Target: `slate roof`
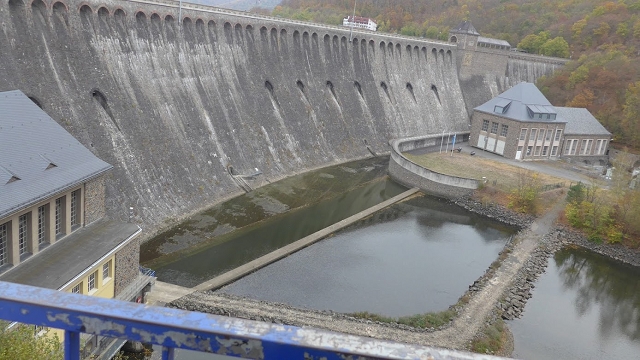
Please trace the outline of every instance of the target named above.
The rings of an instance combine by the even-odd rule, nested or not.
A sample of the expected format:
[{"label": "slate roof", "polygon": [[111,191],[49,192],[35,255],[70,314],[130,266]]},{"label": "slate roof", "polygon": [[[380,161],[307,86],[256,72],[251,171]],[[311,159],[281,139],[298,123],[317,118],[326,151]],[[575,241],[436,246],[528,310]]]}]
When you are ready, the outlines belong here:
[{"label": "slate roof", "polygon": [[127,244],[141,232],[141,228],[134,224],[109,221],[103,219],[79,229],[52,245],[22,262],[14,268],[0,275],[0,281],[4,281],[58,290],[110,252],[118,250]]},{"label": "slate roof", "polygon": [[[533,83],[522,82],[474,109],[474,110],[497,115],[514,120],[524,122],[544,122],[565,123],[561,116],[557,116],[556,120],[538,119],[531,119],[528,113],[528,108],[535,112],[548,113],[557,113],[556,109]],[[502,113],[496,113],[495,110],[496,105],[503,107],[507,106],[506,110]]]},{"label": "slate roof", "polygon": [[454,29],[450,30],[450,32],[468,34],[472,35],[481,36],[471,23],[470,21],[462,21],[461,23],[457,25]]},{"label": "slate roof", "polygon": [[478,43],[482,43],[491,44],[498,46],[505,46],[510,48],[511,47],[510,43],[504,40],[491,38],[484,37],[480,36],[478,39]]},{"label": "slate roof", "polygon": [[0,92],[0,219],[90,179],[112,168],[112,166],[96,157],[70,134],[19,90]]},{"label": "slate roof", "polygon": [[599,122],[586,108],[556,107],[557,112],[567,123],[565,127],[565,135],[598,135],[611,136],[611,133],[604,128]]}]

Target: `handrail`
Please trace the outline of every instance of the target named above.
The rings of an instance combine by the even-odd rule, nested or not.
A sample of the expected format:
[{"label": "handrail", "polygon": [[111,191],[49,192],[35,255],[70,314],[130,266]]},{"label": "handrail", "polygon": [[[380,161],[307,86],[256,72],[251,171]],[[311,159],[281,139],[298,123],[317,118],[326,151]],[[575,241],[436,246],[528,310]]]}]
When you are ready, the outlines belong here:
[{"label": "handrail", "polygon": [[213,315],[170,308],[157,307],[116,300],[100,298],[5,282],[0,282],[0,319],[64,330],[65,359],[78,360],[80,352],[80,334],[84,333],[154,344],[163,346],[162,359],[173,359],[176,348],[254,359],[338,359],[363,357],[369,359],[499,359],[491,356],[428,347],[342,334],[321,330],[268,323]]},{"label": "handrail", "polygon": [[[323,29],[337,30],[343,32],[348,32],[350,28],[332,25],[282,18],[228,9],[219,8],[200,4],[196,4],[182,1],[182,10],[196,10],[210,13],[225,14],[254,19],[290,24],[295,24]],[[359,33],[364,35],[379,36],[409,40],[416,42],[442,46],[449,48],[457,47],[448,42],[387,33],[382,33],[374,31],[354,28],[353,33]],[[130,2],[164,6],[176,8],[180,7],[179,1],[167,0],[124,0]]]}]

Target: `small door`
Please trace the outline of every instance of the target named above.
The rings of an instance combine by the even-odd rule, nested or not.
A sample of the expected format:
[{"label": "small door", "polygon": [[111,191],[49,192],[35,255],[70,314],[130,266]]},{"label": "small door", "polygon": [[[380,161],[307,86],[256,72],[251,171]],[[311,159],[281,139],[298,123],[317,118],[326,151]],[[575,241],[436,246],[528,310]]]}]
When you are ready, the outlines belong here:
[{"label": "small door", "polygon": [[501,140],[498,140],[496,146],[496,150],[495,152],[501,155],[503,155],[504,150],[505,142]]}]

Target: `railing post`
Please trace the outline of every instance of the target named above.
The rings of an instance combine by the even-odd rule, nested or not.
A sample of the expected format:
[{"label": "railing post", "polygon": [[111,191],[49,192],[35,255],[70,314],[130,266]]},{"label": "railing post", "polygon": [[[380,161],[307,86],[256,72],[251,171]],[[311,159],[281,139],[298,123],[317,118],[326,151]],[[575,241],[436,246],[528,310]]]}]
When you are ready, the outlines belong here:
[{"label": "railing post", "polygon": [[79,360],[80,356],[80,333],[75,331],[65,330],[64,339],[64,350],[65,360]]},{"label": "railing post", "polygon": [[174,360],[174,348],[168,347],[166,347],[166,346],[162,348],[162,360]]}]

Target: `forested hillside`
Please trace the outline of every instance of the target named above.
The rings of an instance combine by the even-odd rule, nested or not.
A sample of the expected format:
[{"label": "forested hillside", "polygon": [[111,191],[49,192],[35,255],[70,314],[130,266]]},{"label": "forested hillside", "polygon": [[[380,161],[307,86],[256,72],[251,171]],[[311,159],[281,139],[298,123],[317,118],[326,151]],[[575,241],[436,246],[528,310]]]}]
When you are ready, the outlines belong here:
[{"label": "forested hillside", "polygon": [[[463,20],[470,20],[483,36],[501,38],[530,52],[557,56],[570,57],[573,61],[552,77],[540,80],[538,85],[553,104],[560,106],[586,107],[614,134],[617,143],[640,149],[640,0],[627,0],[604,2],[599,0],[397,0],[357,0],[356,15],[374,18],[378,24],[378,31],[388,32],[446,40],[449,29]],[[340,25],[343,18],[353,12],[354,0],[285,0],[272,11],[274,15],[291,18]]]}]

